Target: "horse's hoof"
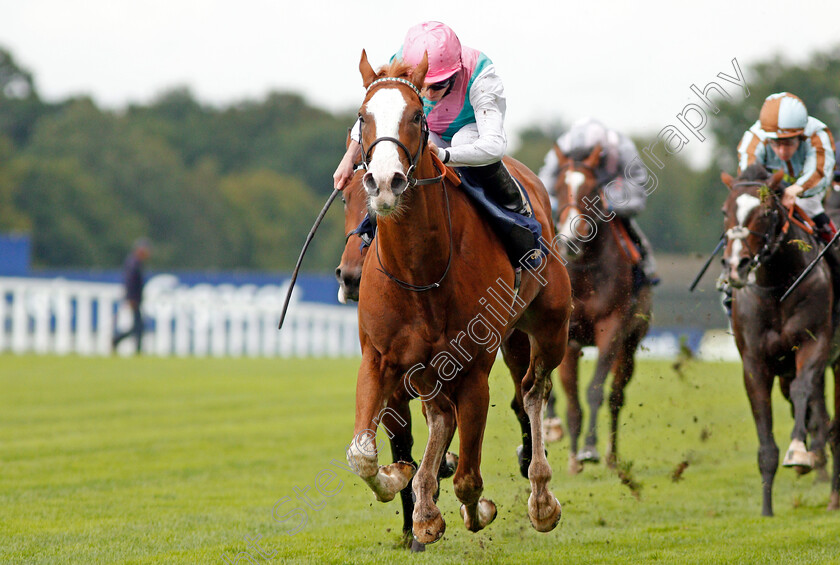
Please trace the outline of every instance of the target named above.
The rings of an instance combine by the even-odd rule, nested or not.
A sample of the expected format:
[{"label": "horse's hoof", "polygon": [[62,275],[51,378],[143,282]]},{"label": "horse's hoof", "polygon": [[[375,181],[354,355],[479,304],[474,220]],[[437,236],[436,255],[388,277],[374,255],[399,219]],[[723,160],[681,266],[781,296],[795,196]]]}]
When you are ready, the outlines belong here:
[{"label": "horse's hoof", "polygon": [[439,479],[451,478],[457,470],[459,459],[458,455],[451,452],[447,451],[439,471]]},{"label": "horse's hoof", "polygon": [[412,553],[415,553],[424,552],[426,548],[425,549],[425,544],[419,542],[415,539],[411,540],[410,548],[409,548]]},{"label": "horse's hoof", "polygon": [[485,498],[481,498],[478,503],[478,524],[472,523],[466,510],[466,506],[462,504],[460,508],[460,513],[466,527],[469,531],[476,532],[484,528],[492,522],[497,517],[497,509],[495,504],[490,500]]},{"label": "horse's hoof", "polygon": [[539,508],[534,498],[533,493],[529,496],[528,505],[529,518],[534,529],[540,532],[548,532],[553,530],[559,522],[561,518],[561,506],[558,500],[549,491],[547,503],[543,505],[543,508]]},{"label": "horse's hoof", "polygon": [[406,487],[413,476],[416,470],[412,464],[404,462],[396,462],[389,465],[380,467],[376,475],[370,479],[366,479],[374,492],[378,501],[383,502],[390,502],[396,495],[396,494]]},{"label": "horse's hoof", "polygon": [[429,520],[421,521],[414,520],[413,529],[414,539],[421,544],[430,544],[436,542],[443,536],[446,527],[445,522],[438,510],[436,515]]},{"label": "horse's hoof", "polygon": [[804,443],[800,440],[792,440],[783,460],[782,466],[787,467],[794,467],[800,475],[805,474],[813,468],[816,461],[816,457],[814,453],[807,451]]},{"label": "horse's hoof", "polygon": [[574,453],[572,453],[569,458],[569,462],[568,469],[570,475],[576,475],[581,473],[584,468],[581,462],[579,461]]},{"label": "horse's hoof", "polygon": [[560,441],[564,436],[564,429],[562,424],[562,420],[558,417],[551,418],[547,418],[543,423],[543,429],[546,443],[550,443]]},{"label": "horse's hoof", "polygon": [[600,456],[598,452],[596,447],[592,446],[587,446],[577,453],[577,459],[582,462],[599,463],[600,461]]},{"label": "horse's hoof", "polygon": [[832,492],[830,496],[830,500],[827,509],[831,511],[840,510],[840,493],[836,492]]}]

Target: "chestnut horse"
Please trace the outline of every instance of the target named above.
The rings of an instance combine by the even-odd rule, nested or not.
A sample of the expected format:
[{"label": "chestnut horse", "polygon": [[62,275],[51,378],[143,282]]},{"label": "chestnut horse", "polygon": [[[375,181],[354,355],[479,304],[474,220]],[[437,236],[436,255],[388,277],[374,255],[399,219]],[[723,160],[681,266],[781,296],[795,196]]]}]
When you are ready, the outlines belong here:
[{"label": "chestnut horse", "polygon": [[[648,330],[651,310],[651,286],[645,286],[634,294],[632,264],[627,250],[620,243],[620,220],[612,221],[616,214],[607,212],[604,191],[595,174],[600,158],[601,146],[596,146],[589,154],[573,155],[580,160],[567,156],[555,144],[560,170],[554,190],[560,206],[558,231],[566,242],[564,249],[574,297],[574,305],[569,332],[569,350],[560,367],[561,381],[568,400],[567,423],[571,444],[569,466],[570,473],[579,473],[583,468],[583,462],[598,462],[600,458],[597,448],[597,413],[603,402],[605,382],[611,369],[614,376],[609,401],[611,423],[606,458],[608,466],[614,466],[617,455],[617,437],[619,413],[624,403],[624,391],[634,372],[634,356],[638,346]],[[578,394],[578,363],[582,347],[595,345],[598,350],[597,364],[587,392],[589,408],[589,428],[582,451],[578,451],[578,443],[582,428],[582,411]]]},{"label": "chestnut horse", "polygon": [[[363,241],[359,235],[354,232],[368,211],[366,194],[362,185],[363,170],[357,170],[341,194],[345,217],[345,248],[335,273],[339,286],[339,301],[345,304],[347,300],[358,301],[363,261],[369,250],[369,246],[363,246]],[[398,387],[388,402],[388,418],[383,417],[380,423],[387,430],[394,462],[409,462],[416,468],[417,464],[412,455],[413,439],[411,428],[412,415],[408,404],[412,397],[405,387]],[[410,483],[400,491],[403,521],[403,545],[413,551],[423,551],[423,545],[412,538],[412,517],[414,505]],[[438,479],[449,478],[454,474],[458,461],[457,455],[447,451],[438,472]]]},{"label": "chestnut horse", "polygon": [[[782,394],[792,404],[794,420],[790,446],[782,464],[806,472],[825,459],[823,453],[829,430],[824,388],[825,368],[836,356],[832,344],[836,322],[832,320],[833,291],[830,270],[821,261],[783,303],[780,298],[817,254],[818,246],[807,224],[794,219],[781,204],[778,190],[783,175],[781,171],[771,177],[761,165],[752,165],[736,180],[724,172],[720,177],[730,191],[723,208],[727,240],[723,261],[733,290],[732,327],[743,364],[743,378],[755,421],[759,440],[758,463],[762,479],[762,515],[772,516],[772,487],[780,453],[772,433],[771,393],[775,375],[779,376]],[[838,500],[838,440],[836,432],[831,438],[835,461],[830,508],[836,507]],[[809,435],[812,443],[806,448]]]},{"label": "chestnut horse", "polygon": [[[487,526],[496,516],[495,504],[481,496],[483,489],[480,467],[481,448],[489,403],[488,375],[499,343],[506,338],[503,350],[509,367],[521,373],[523,407],[529,417],[532,458],[528,473],[532,491],[527,507],[532,524],[538,531],[551,531],[560,519],[560,504],[547,487],[552,473],[544,453],[540,416],[549,374],[561,361],[565,351],[571,305],[569,281],[561,262],[546,254],[538,273],[528,272],[515,290],[515,274],[501,242],[435,158],[427,143],[427,128],[420,93],[428,67],[426,58],[414,69],[398,61],[376,74],[363,51],[359,67],[367,93],[360,109],[363,156],[367,169],[363,181],[371,211],[377,215],[377,234],[363,266],[359,300],[359,328],[363,359],[358,373],[354,438],[348,450],[348,462],[382,502],[390,500],[412,479],[413,466],[403,461],[379,468],[374,434],[387,402],[398,387],[404,387],[424,402],[429,438],[421,464],[414,477],[415,508],[412,516],[414,537],[423,544],[439,540],[446,525],[434,501],[439,466],[457,427],[460,439],[460,460],[453,480],[466,528],[475,532]],[[536,176],[522,166],[512,171],[531,196],[533,210],[546,236],[553,236],[547,199]],[[485,296],[507,296],[502,306],[494,307]]]}]

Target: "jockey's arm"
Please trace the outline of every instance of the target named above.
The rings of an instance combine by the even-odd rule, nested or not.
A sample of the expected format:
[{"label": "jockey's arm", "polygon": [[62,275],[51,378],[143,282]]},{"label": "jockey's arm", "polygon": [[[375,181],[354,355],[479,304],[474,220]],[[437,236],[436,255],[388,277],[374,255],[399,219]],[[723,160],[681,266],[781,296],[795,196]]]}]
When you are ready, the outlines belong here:
[{"label": "jockey's arm", "polygon": [[471,143],[455,145],[449,148],[449,160],[447,164],[454,166],[479,166],[486,165],[500,161],[504,155],[507,143],[503,125],[506,108],[506,104],[502,82],[492,70],[481,75],[474,80],[470,94],[470,102],[474,110],[478,132],[478,138]]},{"label": "jockey's arm", "polygon": [[352,178],[355,164],[361,159],[361,145],[359,141],[360,137],[360,123],[358,120],[351,129],[346,151],[333,175],[334,181],[334,188],[338,190],[343,190],[347,182]]}]

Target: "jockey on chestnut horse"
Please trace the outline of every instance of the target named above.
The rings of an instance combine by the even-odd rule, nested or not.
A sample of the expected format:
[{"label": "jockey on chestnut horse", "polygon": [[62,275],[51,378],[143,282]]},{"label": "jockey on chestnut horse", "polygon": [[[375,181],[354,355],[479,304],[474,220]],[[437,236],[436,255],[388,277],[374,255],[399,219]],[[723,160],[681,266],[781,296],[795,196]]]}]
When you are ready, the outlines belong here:
[{"label": "jockey on chestnut horse", "polygon": [[[453,481],[467,528],[476,532],[495,518],[495,504],[481,497],[480,450],[489,399],[487,377],[500,341],[509,367],[521,374],[523,406],[529,418],[532,459],[528,468],[532,491],[528,506],[532,523],[540,532],[553,529],[560,517],[560,506],[547,487],[550,474],[541,435],[541,412],[549,373],[564,357],[570,302],[568,279],[553,245],[548,247],[535,271],[526,271],[519,284],[504,245],[464,193],[456,188],[457,180],[434,155],[442,151],[426,143],[426,120],[420,90],[426,83],[428,60],[425,54],[415,67],[398,61],[376,74],[363,55],[360,66],[367,95],[360,111],[360,139],[367,168],[363,181],[371,210],[377,215],[377,234],[363,266],[359,313],[363,359],[357,387],[357,410],[354,440],[348,451],[348,461],[381,500],[389,500],[410,481],[414,468],[405,462],[378,468],[374,440],[377,422],[396,388],[403,385],[423,400],[431,436],[413,486],[417,501],[413,517],[415,538],[427,544],[443,535],[444,521],[432,499],[437,489],[437,470],[457,424],[460,435],[460,461]],[[479,174],[493,195],[510,196],[505,206],[534,215],[546,237],[554,242],[548,200],[535,175],[513,160],[508,164],[530,197],[530,207],[505,167],[498,160]],[[493,308],[483,294],[499,296],[508,292],[506,308]],[[442,90],[463,88],[464,75],[458,75]],[[454,138],[450,153],[444,148],[441,155],[458,163]],[[473,72],[479,59],[467,52],[466,63]]]},{"label": "jockey on chestnut horse", "polygon": [[[651,286],[652,268],[647,276],[638,265],[642,262],[624,222],[609,208],[611,183],[603,185],[601,170],[602,146],[597,144],[590,148],[582,147],[567,155],[555,144],[553,151],[555,168],[553,194],[558,203],[558,232],[567,243],[564,250],[574,298],[574,308],[570,324],[569,349],[560,368],[560,376],[568,401],[567,421],[571,447],[569,459],[569,471],[574,474],[582,471],[584,462],[598,462],[600,458],[597,447],[597,415],[604,398],[604,389],[608,373],[614,373],[609,402],[611,421],[606,457],[608,466],[615,467],[617,453],[618,415],[624,403],[624,390],[633,375],[635,353],[649,326],[651,313]],[[582,413],[578,390],[578,362],[583,346],[594,346],[599,350],[595,370],[586,395],[590,407],[589,427],[582,450],[578,451],[578,442],[582,429]],[[624,180],[628,184],[635,181],[641,185],[636,190],[643,192],[648,179],[643,171],[640,177]],[[652,264],[652,251],[646,250],[647,262]]]}]

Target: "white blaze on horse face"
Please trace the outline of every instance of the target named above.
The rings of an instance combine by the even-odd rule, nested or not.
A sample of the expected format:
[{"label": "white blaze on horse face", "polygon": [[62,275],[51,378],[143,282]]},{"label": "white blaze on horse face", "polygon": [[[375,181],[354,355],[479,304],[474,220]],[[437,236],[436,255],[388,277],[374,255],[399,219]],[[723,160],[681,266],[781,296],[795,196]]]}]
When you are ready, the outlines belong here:
[{"label": "white blaze on horse face", "polygon": [[561,227],[560,231],[563,236],[571,240],[577,236],[574,233],[573,227],[575,219],[580,215],[580,211],[576,206],[578,191],[585,181],[585,175],[578,171],[568,171],[565,175],[565,183],[569,192],[569,196],[570,206],[564,222]]},{"label": "white blaze on horse face", "polygon": [[760,205],[760,201],[757,197],[747,194],[742,194],[736,198],[736,217],[739,226],[743,226],[753,209]]},{"label": "white blaze on horse face", "polygon": [[[405,174],[400,158],[400,150],[397,144],[387,141],[382,141],[376,145],[367,170],[373,176],[380,193],[370,199],[371,208],[376,212],[392,210],[396,204],[396,198],[390,188],[395,173]],[[389,137],[399,139],[399,127],[407,104],[402,92],[395,88],[381,88],[367,101],[366,110],[372,119],[376,138]]]},{"label": "white blaze on horse face", "polygon": [[[742,227],[753,210],[760,205],[760,201],[757,197],[747,194],[742,194],[736,198],[736,209],[735,213],[738,224],[737,227]],[[735,274],[739,263],[741,259],[741,253],[743,249],[743,242],[739,239],[735,239],[732,244],[731,254],[729,258],[730,267]]]}]

